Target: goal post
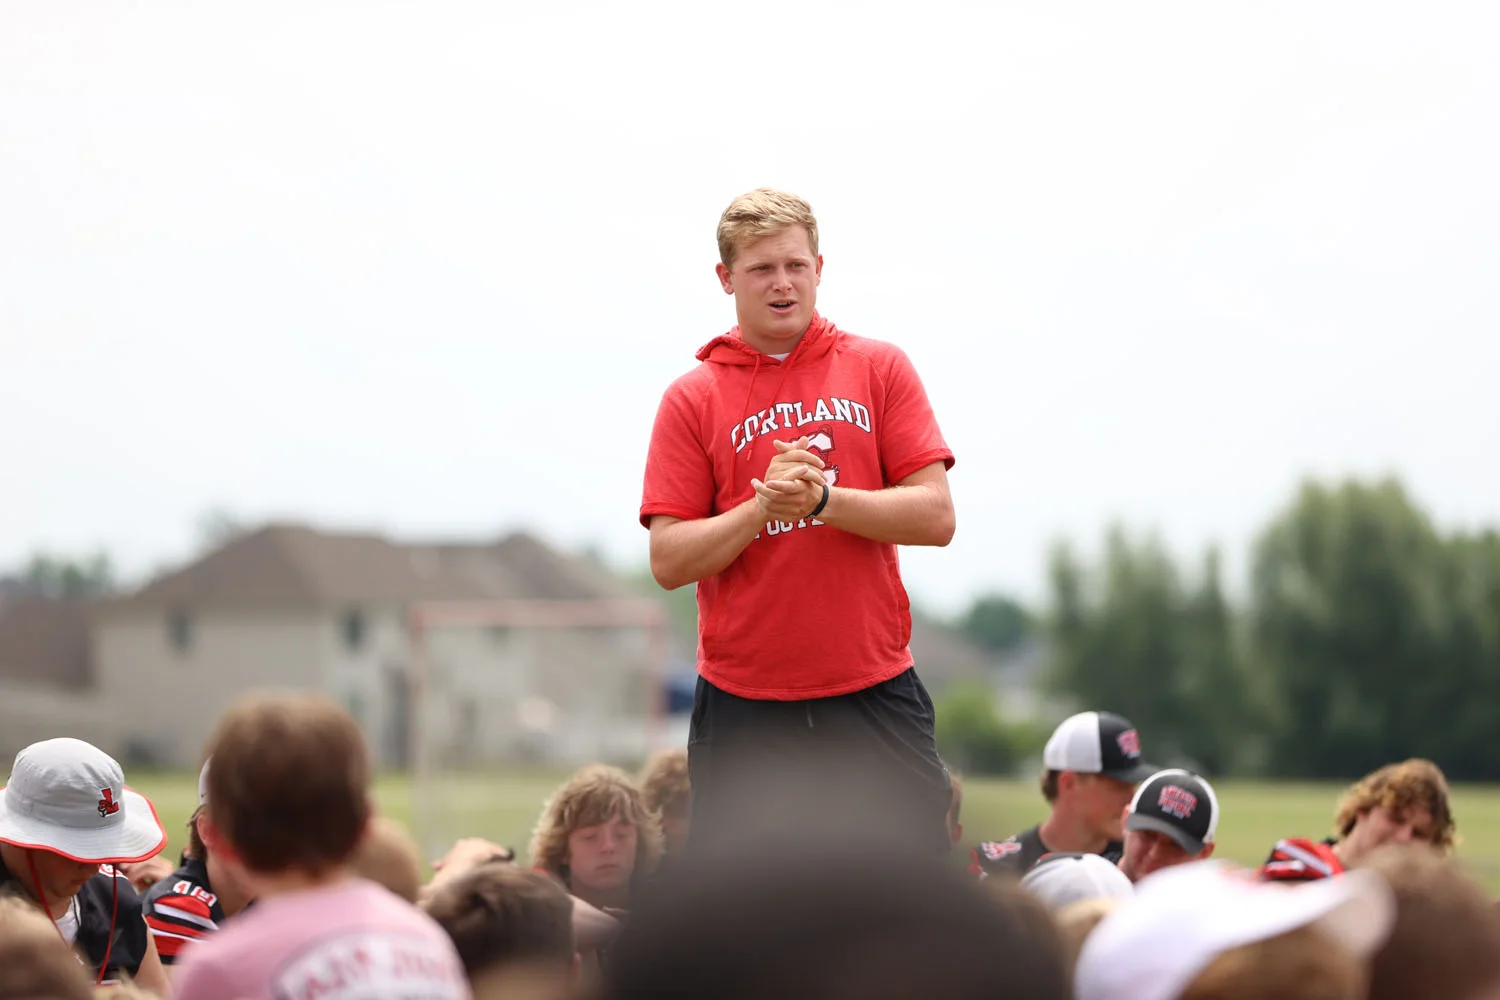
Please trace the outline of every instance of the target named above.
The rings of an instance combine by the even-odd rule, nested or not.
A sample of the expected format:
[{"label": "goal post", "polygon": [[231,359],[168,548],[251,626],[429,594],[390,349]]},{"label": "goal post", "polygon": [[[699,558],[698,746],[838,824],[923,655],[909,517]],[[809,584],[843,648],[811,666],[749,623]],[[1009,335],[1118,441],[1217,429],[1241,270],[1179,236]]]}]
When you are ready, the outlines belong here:
[{"label": "goal post", "polygon": [[[667,741],[667,686],[670,664],[670,627],[667,613],[660,603],[643,597],[574,600],[504,599],[500,600],[422,601],[407,606],[406,621],[409,641],[407,735],[413,833],[426,851],[440,851],[448,845],[442,842],[455,836],[498,836],[494,830],[442,830],[443,812],[434,799],[440,763],[434,756],[438,741],[435,722],[434,646],[443,633],[480,630],[513,630],[526,633],[591,632],[622,629],[644,634],[643,648],[620,655],[618,662],[636,661],[647,689],[640,744],[644,753],[663,748]],[[539,811],[543,802],[538,798],[533,807]],[[519,853],[525,844],[515,844]],[[538,664],[527,664],[534,671]]]}]

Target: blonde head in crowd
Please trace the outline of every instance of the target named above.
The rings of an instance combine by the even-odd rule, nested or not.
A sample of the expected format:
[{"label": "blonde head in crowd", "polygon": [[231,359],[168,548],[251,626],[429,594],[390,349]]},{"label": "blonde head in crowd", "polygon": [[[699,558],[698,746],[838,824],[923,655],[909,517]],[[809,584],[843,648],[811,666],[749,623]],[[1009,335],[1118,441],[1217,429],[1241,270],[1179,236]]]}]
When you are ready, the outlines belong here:
[{"label": "blonde head in crowd", "polygon": [[416,904],[424,879],[420,849],[405,827],[388,817],[376,816],[371,821],[364,837],[350,862],[350,866],[355,874],[382,886],[408,902]]},{"label": "blonde head in crowd", "polygon": [[635,873],[647,873],[662,854],[663,838],[658,817],[647,808],[641,792],[623,771],[607,765],[593,764],[582,768],[547,800],[530,842],[529,852],[532,865],[555,875],[563,875],[569,860],[568,836],[576,830],[605,823],[617,817],[637,829]]},{"label": "blonde head in crowd", "polygon": [[1067,966],[1071,970],[1076,964],[1079,953],[1089,935],[1104,917],[1108,915],[1120,902],[1118,896],[1075,901],[1067,905],[1054,915],[1063,941]]},{"label": "blonde head in crowd", "polygon": [[722,214],[717,230],[717,239],[721,262],[727,268],[733,268],[736,255],[742,247],[765,237],[777,234],[793,226],[799,226],[807,231],[812,255],[816,258],[819,252],[818,225],[810,204],[796,195],[768,188],[760,188],[735,198]]},{"label": "blonde head in crowd", "polygon": [[676,853],[683,849],[689,829],[691,797],[687,752],[685,748],[676,748],[655,754],[643,769],[640,779],[640,788],[646,808],[658,815],[662,827],[667,853]]},{"label": "blonde head in crowd", "polygon": [[16,896],[0,896],[0,1000],[88,1000],[94,990],[84,968],[59,935],[57,927],[32,904]]},{"label": "blonde head in crowd", "polygon": [[1388,810],[1395,818],[1410,817],[1412,813],[1426,810],[1432,826],[1421,838],[1446,854],[1457,845],[1456,826],[1451,809],[1449,790],[1445,777],[1439,768],[1429,760],[1414,758],[1386,766],[1362,778],[1346,792],[1338,807],[1335,826],[1340,838],[1347,838],[1361,818],[1378,808]]},{"label": "blonde head in crowd", "polygon": [[1310,925],[1280,935],[1231,949],[1216,956],[1179,995],[1178,1000],[1336,1000],[1365,1000],[1366,973],[1364,961]]}]

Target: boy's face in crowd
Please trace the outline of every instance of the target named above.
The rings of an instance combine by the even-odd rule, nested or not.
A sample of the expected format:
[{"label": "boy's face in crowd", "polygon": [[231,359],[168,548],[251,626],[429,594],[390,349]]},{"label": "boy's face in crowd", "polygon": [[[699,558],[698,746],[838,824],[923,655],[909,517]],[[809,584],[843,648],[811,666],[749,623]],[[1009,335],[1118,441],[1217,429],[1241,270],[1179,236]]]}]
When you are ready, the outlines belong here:
[{"label": "boy's face in crowd", "polygon": [[1207,845],[1204,851],[1199,854],[1191,854],[1170,837],[1160,832],[1148,830],[1124,830],[1124,852],[1118,867],[1133,883],[1161,869],[1209,857],[1212,853],[1213,845]]},{"label": "boy's face in crowd", "polygon": [[630,881],[636,858],[638,832],[635,826],[616,814],[604,823],[575,829],[568,837],[568,861],[570,881],[578,885],[600,890],[616,889]]},{"label": "boy's face in crowd", "polygon": [[809,232],[799,224],[738,248],[732,268],[719,264],[717,270],[724,292],[735,295],[737,318],[745,343],[766,353],[778,354],[790,351],[812,320],[823,257],[813,254]]},{"label": "boy's face in crowd", "polygon": [[[98,863],[74,861],[45,850],[32,850],[31,854],[34,859],[38,877],[43,892],[52,900],[70,899],[78,894],[86,882],[101,871]],[[29,879],[29,871],[14,872],[25,884]]]},{"label": "boy's face in crowd", "polygon": [[1436,823],[1427,807],[1418,805],[1401,812],[1385,806],[1378,806],[1360,814],[1345,841],[1345,853],[1348,860],[1357,860],[1381,847],[1396,844],[1431,844],[1434,840]]},{"label": "boy's face in crowd", "polygon": [[1123,840],[1123,814],[1134,796],[1135,787],[1132,783],[1121,781],[1096,774],[1075,774],[1076,789],[1081,813],[1092,828],[1100,835],[1110,840]]}]

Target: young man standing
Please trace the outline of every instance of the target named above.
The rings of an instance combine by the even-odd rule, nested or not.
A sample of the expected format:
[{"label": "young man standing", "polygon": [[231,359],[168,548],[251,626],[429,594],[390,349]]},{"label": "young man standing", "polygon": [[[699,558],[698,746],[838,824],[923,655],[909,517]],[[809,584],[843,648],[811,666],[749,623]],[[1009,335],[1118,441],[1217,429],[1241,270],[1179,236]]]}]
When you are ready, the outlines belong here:
[{"label": "young man standing", "polygon": [[348,866],[371,818],[369,755],[357,723],[338,705],[309,695],[244,699],[223,716],[211,740],[207,795],[211,808],[208,846],[256,902],[213,935],[191,946],[177,965],[174,984],[179,995],[196,1000],[270,1000],[274,998],[351,997],[380,1000],[469,1000],[470,992],[459,957],[445,932],[429,917],[381,887],[352,875]]},{"label": "young man standing", "polygon": [[1071,716],[1060,723],[1044,747],[1041,789],[1052,809],[1047,819],[1037,826],[1002,841],[982,843],[971,851],[969,870],[974,876],[1003,875],[1020,878],[1043,856],[1052,853],[1100,854],[1116,864],[1124,853],[1122,818],[1134,795],[1136,785],[1157,770],[1143,760],[1138,730],[1126,718],[1107,712],[1087,711]]},{"label": "young man standing", "polygon": [[842,332],[815,310],[822,265],[816,219],[804,199],[761,188],[733,200],[718,226],[720,287],[735,298],[737,325],[698,351],[699,366],[673,383],[663,396],[653,428],[639,517],[650,530],[652,575],[667,590],[696,582],[699,613],[698,681],[689,740],[693,842],[753,835],[747,824],[774,816],[793,825],[843,816],[891,829],[925,852],[944,852],[950,784],[934,743],[932,704],[912,665],[909,602],[898,571],[897,545],[947,545],[956,522],[946,474],[953,462],[916,371],[898,347]]}]

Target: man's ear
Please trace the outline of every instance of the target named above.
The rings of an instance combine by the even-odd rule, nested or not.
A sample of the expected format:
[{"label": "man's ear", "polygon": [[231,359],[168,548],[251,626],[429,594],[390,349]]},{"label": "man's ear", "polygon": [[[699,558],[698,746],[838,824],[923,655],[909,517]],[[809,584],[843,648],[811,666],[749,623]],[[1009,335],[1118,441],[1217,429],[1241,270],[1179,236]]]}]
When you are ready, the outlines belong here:
[{"label": "man's ear", "polygon": [[731,270],[721,262],[715,266],[716,273],[721,283],[721,286],[726,294],[734,295],[733,279]]},{"label": "man's ear", "polygon": [[1198,856],[1198,860],[1202,860],[1207,859],[1213,855],[1216,845],[1213,843],[1208,843],[1203,850]]}]

